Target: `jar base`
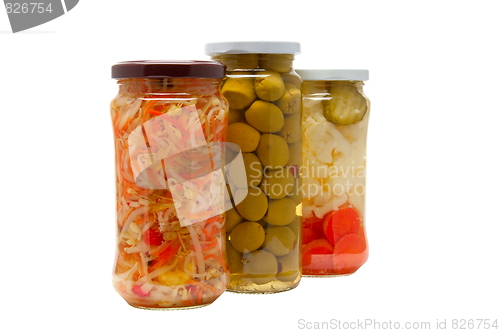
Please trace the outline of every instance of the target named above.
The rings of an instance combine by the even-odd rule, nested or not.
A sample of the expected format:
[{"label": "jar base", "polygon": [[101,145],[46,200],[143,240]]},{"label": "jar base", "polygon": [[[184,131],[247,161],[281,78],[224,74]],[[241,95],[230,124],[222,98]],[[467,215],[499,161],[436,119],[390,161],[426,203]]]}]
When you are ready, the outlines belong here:
[{"label": "jar base", "polygon": [[288,287],[280,289],[269,290],[268,287],[261,290],[259,290],[258,286],[257,288],[245,290],[229,289],[225,290],[228,292],[239,294],[253,294],[257,295],[270,294],[274,294],[289,291],[295,289],[298,285],[298,283]]},{"label": "jar base", "polygon": [[350,273],[348,274],[338,274],[340,275],[332,274],[314,275],[303,274],[302,277],[313,278],[331,278],[342,277],[346,277],[351,275],[354,273]]},{"label": "jar base", "polygon": [[130,306],[138,309],[156,311],[168,311],[187,310],[201,308],[209,305],[213,303],[209,303],[200,305],[189,306],[183,307],[174,307],[170,308],[162,307],[148,307],[136,305],[127,302]]}]

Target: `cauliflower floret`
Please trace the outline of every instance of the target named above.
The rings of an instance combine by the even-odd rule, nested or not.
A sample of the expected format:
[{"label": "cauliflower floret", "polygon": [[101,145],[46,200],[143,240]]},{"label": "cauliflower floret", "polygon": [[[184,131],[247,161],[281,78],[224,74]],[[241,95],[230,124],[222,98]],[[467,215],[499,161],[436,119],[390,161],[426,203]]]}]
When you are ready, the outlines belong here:
[{"label": "cauliflower floret", "polygon": [[329,164],[333,162],[333,152],[341,153],[347,156],[350,152],[350,144],[335,127],[335,125],[326,121],[325,123],[316,123],[305,130],[305,140],[311,151],[315,153],[317,159],[321,162]]}]

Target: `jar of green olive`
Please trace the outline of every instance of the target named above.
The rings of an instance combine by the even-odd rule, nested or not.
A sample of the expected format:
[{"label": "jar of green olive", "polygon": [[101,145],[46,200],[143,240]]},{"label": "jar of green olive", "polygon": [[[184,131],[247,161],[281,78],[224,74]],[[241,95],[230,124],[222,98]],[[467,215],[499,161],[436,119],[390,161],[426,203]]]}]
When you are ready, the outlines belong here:
[{"label": "jar of green olive", "polygon": [[229,103],[227,142],[238,145],[243,156],[245,173],[240,172],[242,167],[234,166],[234,170],[226,170],[234,207],[227,212],[226,223],[227,238],[226,242],[230,273],[229,291],[247,293],[272,293],[290,290],[297,286],[301,278],[300,241],[301,226],[300,217],[301,202],[299,172],[301,157],[301,78],[293,69],[294,56],[300,52],[300,44],[295,42],[229,42],[206,44],[206,52],[212,59],[226,65],[227,73],[222,86],[222,93]]}]

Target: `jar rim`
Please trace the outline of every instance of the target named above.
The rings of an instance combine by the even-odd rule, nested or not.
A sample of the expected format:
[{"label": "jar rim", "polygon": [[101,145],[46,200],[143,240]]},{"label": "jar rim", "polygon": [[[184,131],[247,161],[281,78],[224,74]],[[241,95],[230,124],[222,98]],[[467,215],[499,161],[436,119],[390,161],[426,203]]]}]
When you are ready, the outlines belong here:
[{"label": "jar rim", "polygon": [[239,41],[235,42],[223,42],[207,43],[205,46],[205,53],[209,55],[218,54],[252,54],[256,53],[271,54],[300,54],[301,49],[299,42],[273,41]]},{"label": "jar rim", "polygon": [[112,79],[137,78],[163,78],[167,77],[190,78],[213,78],[222,79],[225,75],[225,65],[215,61],[183,60],[142,60],[138,61],[128,61],[120,62],[112,66]]}]

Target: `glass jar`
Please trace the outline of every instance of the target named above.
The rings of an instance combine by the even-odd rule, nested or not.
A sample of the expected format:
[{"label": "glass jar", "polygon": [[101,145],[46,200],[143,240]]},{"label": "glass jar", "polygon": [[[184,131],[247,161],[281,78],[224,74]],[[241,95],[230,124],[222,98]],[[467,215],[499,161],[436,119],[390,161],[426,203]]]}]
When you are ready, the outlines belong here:
[{"label": "glass jar", "polygon": [[237,145],[242,151],[245,173],[240,174],[236,167],[229,171],[231,197],[235,207],[227,212],[227,249],[230,272],[229,291],[247,293],[274,293],[292,289],[297,286],[301,278],[300,261],[300,218],[297,213],[301,202],[299,176],[301,149],[301,80],[292,67],[294,55],[300,52],[300,44],[292,42],[232,42],[206,44],[206,51],[213,59],[227,65],[227,74],[221,91],[229,103],[229,121],[227,141]]},{"label": "glass jar", "polygon": [[115,290],[131,305],[138,308],[157,309],[172,309],[200,307],[210,304],[226,290],[228,281],[228,266],[225,251],[225,232],[223,228],[225,221],[224,194],[226,186],[219,162],[224,156],[223,144],[227,128],[227,102],[220,93],[221,80],[225,74],[224,66],[216,62],[196,61],[175,62],[147,61],[117,63],[112,68],[112,78],[118,79],[119,93],[111,102],[111,113],[115,143],[116,173],[117,245],[113,279]]},{"label": "glass jar", "polygon": [[370,104],[363,92],[363,81],[368,80],[368,70],[296,70],[304,81],[302,87],[303,95],[302,99],[303,109],[302,123],[303,129],[303,157],[301,170],[303,199],[302,204],[302,267],[304,276],[335,276],[352,274],[366,262],[368,255],[365,227],[365,175],[366,141]]}]

